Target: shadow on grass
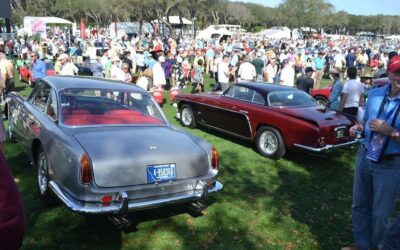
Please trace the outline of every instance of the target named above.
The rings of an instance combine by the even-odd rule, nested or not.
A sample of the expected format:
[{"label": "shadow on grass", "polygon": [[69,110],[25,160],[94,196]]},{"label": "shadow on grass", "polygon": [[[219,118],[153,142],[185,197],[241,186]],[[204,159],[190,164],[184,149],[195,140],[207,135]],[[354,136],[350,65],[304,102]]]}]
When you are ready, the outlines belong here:
[{"label": "shadow on grass", "polygon": [[226,140],[236,144],[238,144],[245,147],[254,149],[255,153],[256,151],[255,146],[253,142],[249,140],[242,139],[232,135],[225,133],[219,131],[214,129],[209,128],[206,126],[199,124],[198,123],[195,129],[199,129],[201,131],[210,135],[212,135],[219,138],[220,139]]},{"label": "shadow on grass", "polygon": [[20,92],[26,89],[28,87],[26,86],[22,85],[24,86],[16,86],[14,90],[15,91]]},{"label": "shadow on grass", "polygon": [[353,171],[354,156],[356,153],[354,149],[348,149],[347,151],[337,155],[333,154],[317,158],[311,155],[300,154],[293,152],[285,157],[290,160],[296,163],[300,167],[307,171],[303,172],[283,166],[281,162],[277,162],[278,172],[279,177],[283,184],[276,190],[275,197],[277,204],[287,204],[291,214],[295,220],[308,226],[311,232],[315,237],[321,249],[338,249],[342,246],[352,241],[351,218],[351,202],[353,178]]}]

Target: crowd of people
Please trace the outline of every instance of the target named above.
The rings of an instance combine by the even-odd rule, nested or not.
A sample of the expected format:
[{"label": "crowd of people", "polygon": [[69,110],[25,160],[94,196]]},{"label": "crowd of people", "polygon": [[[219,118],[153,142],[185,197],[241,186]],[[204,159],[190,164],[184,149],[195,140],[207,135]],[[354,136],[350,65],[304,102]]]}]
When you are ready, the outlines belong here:
[{"label": "crowd of people", "polygon": [[[353,37],[345,36],[336,41],[309,39],[288,40],[284,39],[276,40],[263,38],[250,35],[234,36],[223,41],[212,39],[205,40],[185,38],[175,39],[171,37],[163,37],[146,35],[142,36],[137,35],[111,39],[104,33],[97,33],[84,39],[60,35],[54,35],[49,38],[44,38],[39,41],[32,38],[21,38],[0,42],[7,54],[12,57],[16,55],[21,62],[30,61],[35,62],[33,68],[38,74],[36,79],[40,79],[45,74],[44,65],[41,61],[49,61],[55,64],[55,73],[62,75],[78,75],[78,65],[83,65],[89,68],[94,76],[114,79],[134,83],[141,77],[146,77],[148,81],[141,80],[139,85],[149,90],[153,87],[159,88],[184,87],[191,82],[193,86],[193,92],[204,90],[204,79],[201,75],[208,74],[215,79],[214,90],[225,90],[228,83],[234,83],[240,81],[261,81],[291,86],[299,86],[306,91],[320,87],[322,77],[328,75],[330,70],[337,70],[340,82],[348,78],[347,69],[351,67],[357,67],[357,76],[361,77],[366,74],[378,76],[386,71],[390,53],[399,52],[400,42],[372,41],[358,40]],[[308,78],[313,79],[313,86],[295,80],[309,74],[312,68],[312,73]]]},{"label": "crowd of people", "polygon": [[[205,76],[209,75],[213,80],[212,91],[225,91],[230,85],[239,82],[264,82],[295,87],[309,93],[314,89],[320,88],[323,76],[331,76],[332,88],[327,108],[358,118],[360,122],[351,129],[350,134],[362,133],[364,137],[357,158],[353,200],[353,226],[356,243],[352,249],[370,249],[374,247],[382,248],[389,236],[399,235],[399,218],[390,233],[386,233],[389,225],[388,220],[393,213],[399,190],[400,162],[399,131],[400,121],[397,117],[400,104],[399,90],[400,86],[400,41],[389,42],[382,40],[367,41],[344,35],[340,40],[318,39],[300,39],[296,40],[260,38],[254,35],[234,36],[223,41],[212,39],[207,40],[139,35],[111,38],[100,32],[83,39],[56,35],[38,41],[30,38],[0,41],[0,92],[9,92],[14,84],[14,75],[13,68],[28,64],[36,81],[46,76],[46,62],[54,63],[55,75],[77,75],[81,67],[86,67],[94,77],[113,79],[135,84],[148,91],[160,89],[181,89],[191,86],[191,93],[205,92]],[[372,89],[372,80],[373,78],[389,77],[387,87]],[[373,154],[370,147],[378,145],[379,157]],[[360,115],[360,108],[366,104],[364,112]],[[15,59],[15,65],[5,55]],[[375,145],[375,140],[381,141]]]}]

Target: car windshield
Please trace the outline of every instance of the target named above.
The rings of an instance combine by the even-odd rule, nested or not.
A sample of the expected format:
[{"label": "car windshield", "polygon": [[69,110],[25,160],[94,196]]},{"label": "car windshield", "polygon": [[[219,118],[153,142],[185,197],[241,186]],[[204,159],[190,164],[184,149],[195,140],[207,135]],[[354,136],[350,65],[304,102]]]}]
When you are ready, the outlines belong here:
[{"label": "car windshield", "polygon": [[309,95],[302,91],[294,90],[291,90],[287,91],[278,91],[270,92],[268,95],[268,100],[269,106],[276,107],[297,107],[314,106],[318,105],[313,98]]},{"label": "car windshield", "polygon": [[102,89],[66,89],[59,92],[60,110],[60,120],[64,125],[71,126],[106,125],[132,124],[139,125],[154,125],[167,124],[159,108],[147,93],[121,91]]}]

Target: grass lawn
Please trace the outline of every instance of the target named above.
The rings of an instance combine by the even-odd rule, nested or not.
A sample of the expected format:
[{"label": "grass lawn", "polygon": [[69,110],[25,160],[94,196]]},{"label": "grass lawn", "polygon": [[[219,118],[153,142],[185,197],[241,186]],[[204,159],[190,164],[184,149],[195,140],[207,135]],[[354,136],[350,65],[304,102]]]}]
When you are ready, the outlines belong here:
[{"label": "grass lawn", "polygon": [[[326,156],[314,156],[301,153],[290,153],[284,158],[277,161],[266,159],[256,152],[253,145],[219,133],[199,128],[187,130],[215,145],[218,150],[220,158],[220,172],[219,179],[224,185],[225,189],[210,198],[211,206],[200,215],[190,214],[185,206],[175,206],[140,212],[131,213],[130,218],[137,223],[126,231],[120,231],[110,224],[105,217],[87,217],[73,213],[61,205],[50,208],[45,207],[38,196],[36,170],[30,163],[17,144],[6,144],[6,157],[14,175],[19,180],[18,184],[24,200],[28,222],[28,230],[24,242],[23,249],[338,249],[343,245],[352,241],[350,210],[355,149],[349,149]],[[182,126],[174,119],[175,109],[169,102],[164,105],[163,109],[170,122],[178,127]],[[24,83],[17,82],[17,90],[27,96],[31,89]],[[213,80],[207,78],[207,90]]]}]

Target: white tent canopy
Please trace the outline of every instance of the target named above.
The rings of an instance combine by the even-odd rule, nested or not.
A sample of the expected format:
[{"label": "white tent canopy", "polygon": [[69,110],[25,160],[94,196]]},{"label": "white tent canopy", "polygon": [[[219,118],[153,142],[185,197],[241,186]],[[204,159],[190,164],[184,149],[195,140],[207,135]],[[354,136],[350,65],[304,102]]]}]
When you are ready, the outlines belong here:
[{"label": "white tent canopy", "polygon": [[[181,24],[179,16],[169,16],[168,21],[173,25],[179,25]],[[182,18],[182,24],[185,25],[191,25],[192,23],[191,21],[183,17]],[[154,20],[151,22],[155,23],[159,22],[159,20]],[[163,20],[167,20],[166,17],[163,17]]]},{"label": "white tent canopy", "polygon": [[282,38],[290,39],[291,37],[291,31],[289,28],[285,27],[273,27],[271,28],[263,31],[259,34],[263,37],[273,39],[284,39]]},{"label": "white tent canopy", "polygon": [[400,35],[393,35],[385,37],[385,39],[392,40],[400,40]]},{"label": "white tent canopy", "polygon": [[69,21],[68,20],[56,17],[39,17],[27,16],[25,17],[24,18],[24,28],[25,32],[29,35],[31,35],[35,33],[45,33],[46,31],[46,24],[50,23],[57,24],[66,24],[70,25],[73,23]]},{"label": "white tent canopy", "polygon": [[222,28],[216,29],[215,26],[212,25],[210,26],[204,30],[200,31],[195,38],[207,40],[213,38],[219,39],[218,40],[219,42],[221,38],[226,37],[231,37],[234,33],[224,28]]}]

